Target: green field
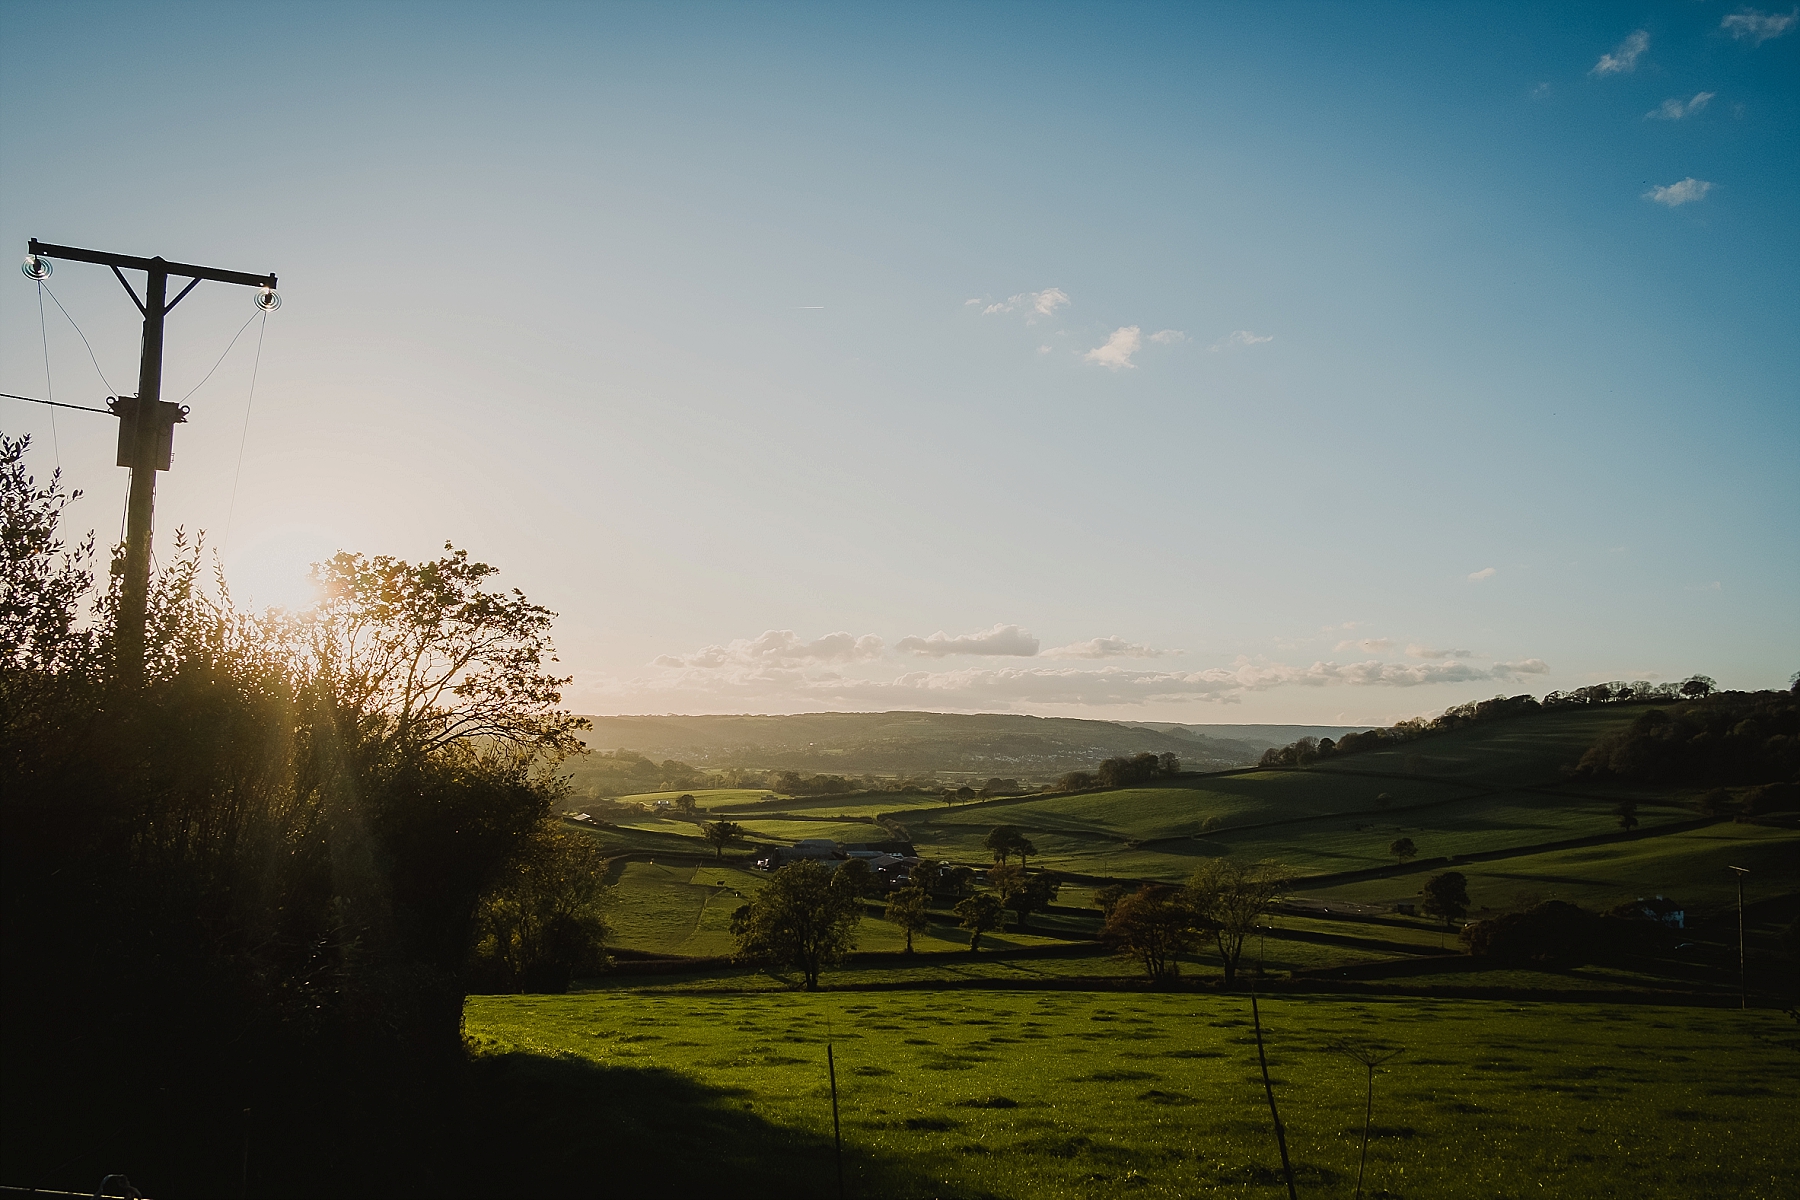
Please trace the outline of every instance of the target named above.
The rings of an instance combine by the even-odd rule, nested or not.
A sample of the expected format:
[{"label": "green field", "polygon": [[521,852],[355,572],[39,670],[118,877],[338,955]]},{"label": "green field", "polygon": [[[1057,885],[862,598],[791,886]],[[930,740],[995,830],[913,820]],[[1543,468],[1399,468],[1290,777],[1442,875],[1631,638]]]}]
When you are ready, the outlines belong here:
[{"label": "green field", "polygon": [[[1684,832],[1456,866],[1468,878],[1470,895],[1476,907],[1509,908],[1523,894],[1545,899],[1562,899],[1600,910],[1637,897],[1659,894],[1670,895],[1698,908],[1722,908],[1734,900],[1737,886],[1729,865],[1749,867],[1751,898],[1800,892],[1800,834],[1793,830],[1726,822]],[[1416,874],[1339,885],[1303,894],[1381,905],[1414,897],[1424,875]]]},{"label": "green field", "polygon": [[[602,991],[555,997],[471,997],[465,1027],[495,1077],[540,1081],[561,1070],[553,1121],[570,1136],[549,1138],[575,1172],[590,1128],[608,1158],[639,1154],[628,1133],[679,1094],[671,1119],[709,1132],[694,1154],[733,1173],[707,1179],[685,1160],[658,1163],[655,1177],[729,1195],[834,1196],[824,1038],[833,1039],[852,1196],[1108,1197],[1276,1194],[1278,1160],[1260,1087],[1246,997],[1181,994],[964,990],[713,995]],[[1369,1196],[1776,1197],[1794,1194],[1793,1113],[1800,1104],[1800,1031],[1775,1012],[1470,1001],[1282,997],[1262,1001],[1273,1072],[1303,1195],[1348,1195],[1354,1184],[1365,1073],[1330,1047],[1339,1038],[1384,1040],[1406,1049],[1378,1078]]]}]

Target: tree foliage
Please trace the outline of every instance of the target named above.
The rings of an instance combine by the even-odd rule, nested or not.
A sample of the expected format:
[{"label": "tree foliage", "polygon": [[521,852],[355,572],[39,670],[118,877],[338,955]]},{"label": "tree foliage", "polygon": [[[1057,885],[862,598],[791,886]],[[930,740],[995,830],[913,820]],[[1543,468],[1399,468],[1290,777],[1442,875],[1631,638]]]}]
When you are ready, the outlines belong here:
[{"label": "tree foliage", "polygon": [[1401,837],[1390,844],[1389,853],[1402,863],[1409,861],[1417,855],[1417,848],[1413,840],[1408,837]]},{"label": "tree foliage", "polygon": [[999,898],[988,892],[978,892],[963,899],[954,906],[953,911],[960,919],[961,928],[971,931],[970,948],[972,952],[978,951],[981,934],[1001,928],[1004,920],[1005,910]]},{"label": "tree foliage", "polygon": [[1459,871],[1446,871],[1431,876],[1421,889],[1423,911],[1429,915],[1443,918],[1447,927],[1455,920],[1466,914],[1470,904],[1466,877]]},{"label": "tree foliage", "polygon": [[724,850],[744,837],[744,831],[741,825],[727,820],[721,820],[707,823],[702,826],[703,834],[707,842],[715,847],[717,857],[721,862]]},{"label": "tree foliage", "polygon": [[484,990],[518,992],[565,992],[574,978],[596,974],[604,965],[604,944],[609,931],[602,910],[606,892],[604,852],[589,836],[562,830],[554,820],[545,820],[524,840],[480,901],[471,965],[471,985]]},{"label": "tree foliage", "polygon": [[1583,756],[1576,770],[1582,774],[1602,778],[1620,778],[1653,784],[1746,785],[1791,781],[1800,776],[1800,694],[1789,692],[1714,693],[1672,711],[1661,707],[1650,708],[1625,728],[1603,736]]},{"label": "tree foliage", "polygon": [[1022,867],[1028,856],[1036,853],[1036,847],[1024,834],[1019,827],[1012,825],[1003,825],[994,827],[983,841],[983,845],[992,855],[995,862],[1004,864],[1009,861],[1012,855],[1018,854]]},{"label": "tree foliage", "polygon": [[741,960],[800,970],[806,991],[816,991],[821,968],[838,963],[854,945],[855,931],[864,913],[860,895],[848,884],[851,877],[831,872],[814,860],[802,860],[776,870],[751,902],[739,908],[732,918],[731,931],[737,941],[737,957]]},{"label": "tree foliage", "polygon": [[1207,861],[1190,876],[1185,889],[1187,903],[1193,911],[1196,926],[1211,937],[1219,953],[1227,985],[1234,982],[1246,939],[1256,928],[1259,921],[1288,886],[1287,877],[1275,864],[1265,862],[1247,863],[1222,858]]},{"label": "tree foliage", "polygon": [[915,935],[926,931],[929,927],[929,893],[923,888],[915,885],[895,890],[891,895],[884,913],[885,918],[901,930],[905,937],[905,952],[911,955],[914,951],[913,940]]},{"label": "tree foliage", "polygon": [[1030,915],[1047,907],[1054,902],[1060,887],[1059,879],[1046,872],[1029,873],[1021,866],[1002,862],[989,871],[990,883],[1004,906],[1017,916],[1016,927],[1022,930],[1027,928]]},{"label": "tree foliage", "polygon": [[1194,950],[1201,934],[1193,905],[1185,890],[1165,885],[1146,884],[1137,890],[1119,897],[1108,912],[1101,934],[1102,940],[1119,951],[1135,957],[1143,966],[1151,982],[1167,982],[1179,976],[1179,954]]}]

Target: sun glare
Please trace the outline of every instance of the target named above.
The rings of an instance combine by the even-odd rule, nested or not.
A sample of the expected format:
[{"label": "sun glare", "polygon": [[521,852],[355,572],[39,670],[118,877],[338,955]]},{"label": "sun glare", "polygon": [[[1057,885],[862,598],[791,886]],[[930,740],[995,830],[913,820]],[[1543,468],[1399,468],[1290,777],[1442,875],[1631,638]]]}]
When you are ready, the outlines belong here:
[{"label": "sun glare", "polygon": [[341,538],[319,525],[287,524],[264,530],[238,550],[231,553],[225,563],[226,578],[238,606],[255,610],[278,607],[294,611],[304,610],[317,600],[317,590],[309,575],[310,565],[327,559],[341,548]]}]

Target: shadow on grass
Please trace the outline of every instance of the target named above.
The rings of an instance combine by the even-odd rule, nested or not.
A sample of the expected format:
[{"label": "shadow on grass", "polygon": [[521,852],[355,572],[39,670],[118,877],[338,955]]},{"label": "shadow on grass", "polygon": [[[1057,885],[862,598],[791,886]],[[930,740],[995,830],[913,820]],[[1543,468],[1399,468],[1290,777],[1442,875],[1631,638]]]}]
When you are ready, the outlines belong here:
[{"label": "shadow on grass", "polygon": [[[711,1197],[836,1197],[838,1189],[832,1140],[826,1135],[772,1123],[755,1112],[749,1090],[706,1086],[688,1076],[667,1069],[607,1066],[577,1057],[508,1052],[479,1055],[472,1063],[465,1135],[458,1150],[464,1164],[451,1194],[474,1197],[569,1195],[705,1195]],[[946,1186],[910,1163],[844,1145],[844,1192],[861,1197],[924,1197],[942,1195]]]}]

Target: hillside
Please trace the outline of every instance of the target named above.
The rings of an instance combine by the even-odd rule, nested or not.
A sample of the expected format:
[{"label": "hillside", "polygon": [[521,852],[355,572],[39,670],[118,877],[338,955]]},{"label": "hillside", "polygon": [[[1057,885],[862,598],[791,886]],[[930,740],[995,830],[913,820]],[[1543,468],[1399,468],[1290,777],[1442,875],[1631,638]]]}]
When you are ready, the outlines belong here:
[{"label": "hillside", "polygon": [[586,743],[595,750],[630,749],[656,760],[675,759],[701,769],[799,770],[851,776],[940,773],[1048,779],[1070,770],[1091,768],[1107,757],[1147,752],[1176,754],[1189,769],[1214,770],[1254,763],[1265,749],[1304,735],[1339,737],[1353,727],[1322,727],[1142,724],[1004,714],[830,713],[771,716],[595,716]]}]

